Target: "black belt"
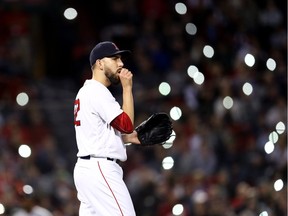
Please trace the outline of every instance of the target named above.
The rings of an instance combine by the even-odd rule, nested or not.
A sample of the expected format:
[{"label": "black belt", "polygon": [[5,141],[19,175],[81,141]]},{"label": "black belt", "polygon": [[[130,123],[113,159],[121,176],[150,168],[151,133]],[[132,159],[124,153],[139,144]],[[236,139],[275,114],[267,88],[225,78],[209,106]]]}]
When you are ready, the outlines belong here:
[{"label": "black belt", "polygon": [[[79,157],[80,159],[91,160],[89,159],[93,156],[90,155],[86,155],[88,156],[83,156]],[[105,158],[103,158],[108,160],[111,161],[118,162],[118,160],[113,158],[107,157]],[[103,157],[99,157],[97,158],[101,158]],[[96,158],[98,157],[93,157]]]}]

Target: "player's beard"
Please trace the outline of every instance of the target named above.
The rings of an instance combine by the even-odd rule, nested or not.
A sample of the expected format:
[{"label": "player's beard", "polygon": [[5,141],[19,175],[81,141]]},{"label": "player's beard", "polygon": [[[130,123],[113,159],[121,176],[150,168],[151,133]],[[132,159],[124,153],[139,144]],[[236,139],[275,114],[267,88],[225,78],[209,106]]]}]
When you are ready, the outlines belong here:
[{"label": "player's beard", "polygon": [[105,75],[109,81],[110,81],[112,85],[118,85],[120,83],[120,79],[118,73],[116,73],[116,74],[111,71],[110,69],[106,69],[105,71]]}]

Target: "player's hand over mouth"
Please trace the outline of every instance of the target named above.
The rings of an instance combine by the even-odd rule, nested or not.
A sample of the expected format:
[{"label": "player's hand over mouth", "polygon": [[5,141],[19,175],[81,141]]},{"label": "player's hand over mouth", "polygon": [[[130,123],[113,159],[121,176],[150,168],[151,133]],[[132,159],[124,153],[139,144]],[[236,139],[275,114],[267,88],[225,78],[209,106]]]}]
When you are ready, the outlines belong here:
[{"label": "player's hand over mouth", "polygon": [[128,69],[124,68],[122,68],[119,74],[119,77],[123,88],[128,87],[132,87],[132,83],[134,82],[132,82],[133,74]]}]

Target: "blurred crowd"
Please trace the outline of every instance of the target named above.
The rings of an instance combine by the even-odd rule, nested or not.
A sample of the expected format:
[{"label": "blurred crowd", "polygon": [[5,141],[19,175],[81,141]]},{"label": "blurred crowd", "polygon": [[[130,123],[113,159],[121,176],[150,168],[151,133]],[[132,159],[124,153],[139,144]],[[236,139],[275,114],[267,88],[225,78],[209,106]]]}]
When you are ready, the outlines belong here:
[{"label": "blurred crowd", "polygon": [[[121,49],[131,49],[133,54],[123,61],[134,75],[135,116],[137,125],[152,113],[159,111],[170,112],[171,107],[178,106],[182,112],[181,118],[173,123],[176,138],[171,148],[165,149],[161,146],[145,148],[131,145],[127,147],[128,160],[120,164],[123,168],[125,181],[130,191],[138,216],[173,216],[173,207],[182,204],[183,208],[182,216],[287,216],[287,2],[279,0],[235,0],[231,1],[191,0],[181,1],[187,5],[187,14],[176,13],[174,0],[127,0],[89,1],[85,4],[78,1],[65,2],[44,0],[34,1],[6,1],[0,4],[0,214],[10,216],[45,215],[64,216],[77,216],[79,205],[73,179],[73,167],[76,160],[76,147],[73,124],[73,99],[84,80],[91,77],[88,58],[91,49],[99,40],[114,40]],[[286,128],[279,138],[272,153],[266,154],[264,147],[278,122],[283,122]],[[62,6],[74,6],[78,11],[78,18],[74,21],[58,22]],[[203,85],[196,84],[186,73],[190,65],[196,66],[205,76]],[[32,153],[30,157],[22,158],[17,151],[22,143],[31,146]],[[26,106],[20,106],[15,102],[19,92],[27,92],[30,100]],[[166,96],[159,94],[158,85],[165,81],[171,85],[171,93]],[[170,155],[174,161],[174,166],[168,170],[163,169],[161,160]],[[213,46],[215,53],[212,58],[205,57],[202,50],[205,45]],[[248,67],[243,59],[248,52],[255,57],[255,65]],[[193,23],[197,28],[196,35],[190,35],[185,31],[186,23]],[[233,97],[232,109],[225,109],[222,103],[224,96]],[[248,96],[243,93],[242,86],[247,82],[253,86],[253,93]],[[267,69],[266,62],[270,57],[276,61],[276,70]],[[284,185],[279,191],[274,188],[276,180],[282,180]],[[67,117],[64,126],[58,117],[52,118],[51,113]],[[115,87],[110,89],[121,102],[121,92]],[[64,90],[70,94],[61,94]]]}]

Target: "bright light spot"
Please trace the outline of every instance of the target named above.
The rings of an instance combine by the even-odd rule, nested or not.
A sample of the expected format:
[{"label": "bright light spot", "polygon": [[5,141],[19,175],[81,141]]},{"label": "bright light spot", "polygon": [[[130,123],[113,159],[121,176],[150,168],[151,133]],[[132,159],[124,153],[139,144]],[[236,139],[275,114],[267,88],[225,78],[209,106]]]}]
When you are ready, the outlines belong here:
[{"label": "bright light spot", "polygon": [[1,202],[0,205],[0,214],[4,214],[5,212],[5,208],[3,204]]},{"label": "bright light spot", "polygon": [[29,102],[29,98],[27,94],[24,92],[20,93],[19,93],[16,98],[16,102],[19,104],[17,105],[24,106]]},{"label": "bright light spot", "polygon": [[195,24],[191,23],[187,23],[185,27],[187,33],[191,35],[195,35],[197,32],[197,28]]},{"label": "bright light spot", "polygon": [[279,179],[275,181],[274,186],[275,191],[279,191],[283,189],[284,184],[282,180],[280,179]]},{"label": "bright light spot", "polygon": [[183,3],[179,3],[181,2],[175,4],[175,10],[178,14],[183,15],[187,13],[187,8],[185,4]]},{"label": "bright light spot", "polygon": [[223,106],[227,109],[231,109],[233,105],[233,100],[230,96],[226,96],[223,100]]},{"label": "bright light spot", "polygon": [[166,96],[170,93],[171,89],[170,85],[166,82],[162,82],[159,86],[159,88],[158,88],[160,93],[165,96]]},{"label": "bright light spot", "polygon": [[276,63],[274,59],[270,58],[269,58],[266,63],[267,68],[271,71],[274,71],[276,68]]},{"label": "bright light spot", "polygon": [[264,212],[261,212],[259,216],[268,216],[268,212],[266,211],[262,211]]},{"label": "bright light spot", "polygon": [[182,204],[178,204],[174,205],[174,206],[172,210],[173,215],[181,215],[183,213],[184,209],[184,208]]},{"label": "bright light spot", "polygon": [[214,54],[214,50],[211,46],[207,45],[205,45],[203,49],[203,54],[208,58],[212,58]]},{"label": "bright light spot", "polygon": [[204,74],[200,72],[199,71],[195,77],[194,75],[194,82],[199,85],[203,84],[203,83],[205,79]]},{"label": "bright light spot", "polygon": [[198,74],[199,71],[197,67],[193,65],[190,65],[188,68],[187,73],[189,76],[190,77],[194,79]]},{"label": "bright light spot", "polygon": [[169,142],[167,141],[161,146],[165,149],[168,149],[172,147],[173,146],[173,142]]},{"label": "bright light spot", "polygon": [[269,141],[271,141],[274,145],[278,140],[279,136],[278,135],[275,131],[274,131],[270,133],[269,136]]},{"label": "bright light spot", "polygon": [[170,110],[170,115],[172,119],[176,121],[176,120],[180,119],[181,115],[182,117],[182,112],[180,108],[175,106]]},{"label": "bright light spot", "polygon": [[28,158],[31,154],[31,149],[28,145],[24,144],[23,144],[19,147],[18,152],[21,157]]},{"label": "bright light spot", "polygon": [[244,59],[245,62],[247,66],[252,67],[255,63],[255,59],[253,55],[251,54],[246,54],[245,58]]},{"label": "bright light spot", "polygon": [[174,161],[172,157],[168,156],[169,157],[165,157],[162,162],[162,165],[163,169],[167,170],[171,169],[174,165]]},{"label": "bright light spot", "polygon": [[176,134],[174,130],[173,130],[171,135],[169,139],[162,145],[164,149],[168,149],[172,147],[173,145],[173,143],[176,137]]},{"label": "bright light spot", "polygon": [[269,141],[264,145],[264,149],[267,154],[269,154],[273,152],[275,147],[273,143],[270,141]]},{"label": "bright light spot", "polygon": [[253,92],[253,88],[251,84],[247,82],[243,85],[242,89],[244,94],[248,96]]},{"label": "bright light spot", "polygon": [[26,194],[32,194],[34,190],[33,190],[32,186],[28,185],[24,185],[23,188],[23,192]]},{"label": "bright light spot", "polygon": [[278,122],[276,126],[276,130],[278,134],[280,134],[284,133],[284,132],[286,128],[285,129],[285,124],[282,122]]},{"label": "bright light spot", "polygon": [[77,12],[74,8],[67,8],[64,12],[64,17],[69,20],[72,20],[76,18],[78,13]]}]

